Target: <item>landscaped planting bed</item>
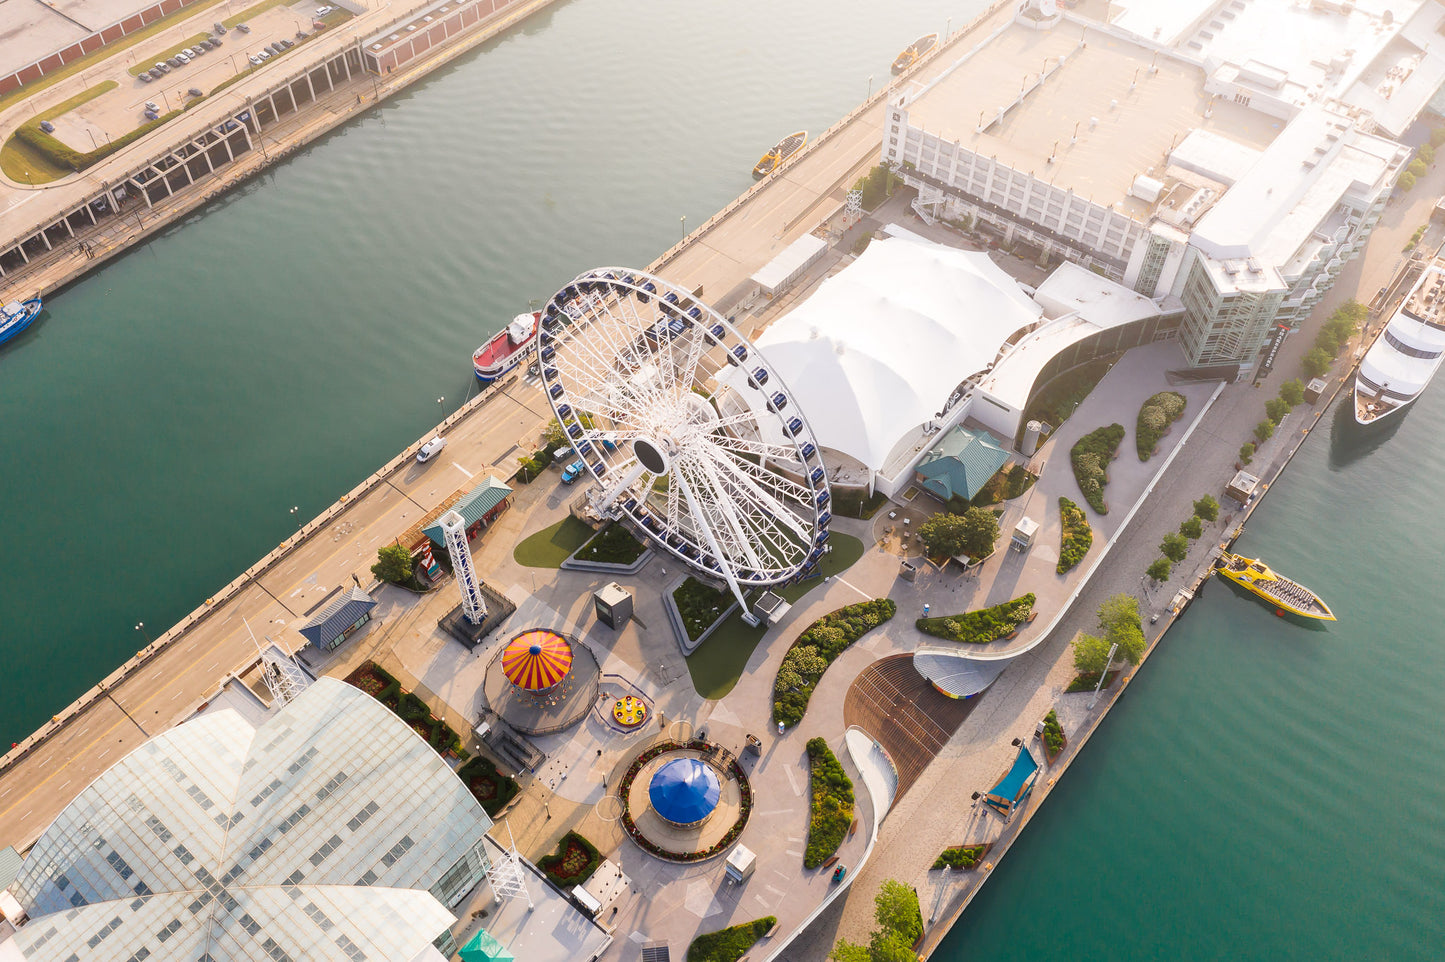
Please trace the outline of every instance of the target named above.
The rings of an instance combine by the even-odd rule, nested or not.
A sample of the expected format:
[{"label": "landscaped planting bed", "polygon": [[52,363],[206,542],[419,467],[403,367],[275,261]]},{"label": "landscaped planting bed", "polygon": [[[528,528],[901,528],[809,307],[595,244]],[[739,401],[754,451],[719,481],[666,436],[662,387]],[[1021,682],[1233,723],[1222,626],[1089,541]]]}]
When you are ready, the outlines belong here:
[{"label": "landscaped planting bed", "polygon": [[1136,450],[1141,461],[1147,461],[1153,454],[1160,440],[1167,432],[1170,426],[1181,417],[1187,404],[1185,397],[1177,392],[1165,391],[1151,396],[1143,403],[1137,417],[1136,430]]},{"label": "landscaped planting bed", "polygon": [[622,525],[615,523],[610,523],[603,528],[574,555],[575,560],[626,566],[636,561],[647,547],[640,542]]},{"label": "landscaped planting bed", "polygon": [[602,860],[601,854],[589,840],[574,831],[569,831],[559,840],[556,852],[543,857],[537,864],[551,882],[564,889],[585,883],[596,870]]},{"label": "landscaped planting bed", "polygon": [[690,749],[701,752],[711,747],[706,742],[695,739],[685,744],[665,740],[650,747],[636,757],[626,771],[617,790],[622,806],[621,819],[625,830],[635,843],[647,853],[670,861],[683,862],[699,861],[714,857],[727,849],[739,838],[749,819],[754,800],[750,784],[737,761],[731,762],[729,770],[740,790],[740,808],[737,820],[718,842],[705,850],[696,852],[675,852],[657,845],[641,832],[632,816],[629,797],[633,783],[647,763],[658,756],[683,749]]},{"label": "landscaped planting bed", "polygon": [[950,640],[973,644],[984,644],[1010,634],[1028,621],[1036,595],[1029,593],[1021,597],[1001,604],[957,615],[916,619],[916,627],[925,633]]},{"label": "landscaped planting bed", "polygon": [[464,759],[467,753],[462,749],[460,737],[444,721],[435,717],[423,701],[413,693],[403,690],[398,680],[373,662],[366,661],[348,676],[345,681],[375,697],[399,716],[439,754],[451,754]]},{"label": "landscaped planting bed", "polygon": [[774,720],[790,727],[801,721],[813,690],[831,662],[866,632],[892,618],[896,611],[896,604],[890,599],[876,599],[836,610],[815,622],[803,631],[787,652],[775,679],[773,707]]},{"label": "landscaped planting bed", "polygon": [[1045,717],[1044,722],[1044,730],[1041,737],[1046,749],[1047,760],[1051,762],[1062,752],[1066,743],[1065,735],[1055,710],[1051,709]]},{"label": "landscaped planting bed", "polygon": [[1078,564],[1087,553],[1092,544],[1092,530],[1082,509],[1067,497],[1059,497],[1059,504],[1062,524],[1060,558],[1056,567],[1057,573],[1064,574]]},{"label": "landscaped planting bed", "polygon": [[803,865],[809,869],[818,867],[839,849],[854,818],[854,795],[852,783],[823,738],[812,738],[806,746],[810,764],[810,823]]},{"label": "landscaped planting bed", "polygon": [[[1088,672],[1076,675],[1066,688],[1064,693],[1092,692],[1099,685],[1099,672]],[[1111,687],[1120,673],[1120,669],[1114,669],[1109,672],[1103,687],[1105,689]]]},{"label": "landscaped planting bed", "polygon": [[1102,495],[1107,482],[1107,466],[1114,458],[1125,433],[1125,429],[1116,423],[1098,429],[1083,437],[1071,448],[1070,455],[1074,476],[1088,504],[1099,514],[1107,514],[1108,509]]},{"label": "landscaped planting bed", "polygon": [[498,771],[494,763],[488,758],[478,755],[462,766],[457,772],[457,776],[468,788],[490,817],[497,815],[518,792],[519,787],[516,781]]},{"label": "landscaped planting bed", "polygon": [[696,640],[729,609],[732,603],[730,594],[725,590],[713,587],[689,576],[672,594],[690,641]]},{"label": "landscaped planting bed", "polygon": [[945,849],[936,859],[930,869],[937,870],[946,867],[953,869],[970,869],[979,863],[988,849],[990,845],[988,843],[969,846],[956,846]]},{"label": "landscaped planting bed", "polygon": [[688,948],[685,962],[736,962],[764,935],[778,922],[773,915],[712,932],[705,933],[696,937]]}]

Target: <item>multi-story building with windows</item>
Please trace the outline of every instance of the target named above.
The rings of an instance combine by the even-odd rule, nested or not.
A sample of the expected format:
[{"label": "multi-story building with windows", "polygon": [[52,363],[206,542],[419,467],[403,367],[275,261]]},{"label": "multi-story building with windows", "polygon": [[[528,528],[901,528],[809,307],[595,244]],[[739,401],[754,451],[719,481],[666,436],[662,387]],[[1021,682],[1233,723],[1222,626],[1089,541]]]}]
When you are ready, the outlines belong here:
[{"label": "multi-story building with windows", "polygon": [[966,52],[927,86],[902,87],[887,103],[881,155],[919,192],[918,207],[927,214],[968,222],[1003,245],[1076,261],[1155,300],[1166,317],[1175,317],[1186,356],[1192,364],[1253,363],[1278,325],[1292,326],[1318,303],[1346,262],[1360,252],[1410,154],[1395,140],[1445,80],[1445,46],[1431,40],[1445,13],[1435,1],[1409,3],[1303,4],[1274,0],[1142,0],[1108,5],[1111,23],[1090,20],[1040,0],[1024,0],[1013,22]]}]

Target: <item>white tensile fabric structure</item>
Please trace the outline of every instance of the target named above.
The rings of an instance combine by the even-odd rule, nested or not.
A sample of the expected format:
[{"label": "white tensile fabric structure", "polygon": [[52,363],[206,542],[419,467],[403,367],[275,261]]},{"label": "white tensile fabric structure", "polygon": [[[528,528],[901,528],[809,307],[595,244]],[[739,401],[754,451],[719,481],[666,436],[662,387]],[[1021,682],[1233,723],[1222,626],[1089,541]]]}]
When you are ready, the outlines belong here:
[{"label": "white tensile fabric structure", "polygon": [[[953,249],[904,232],[885,239],[875,239],[853,264],[822,283],[807,300],[769,327],[754,343],[788,386],[822,446],[848,455],[875,472],[881,470],[898,441],[918,426],[936,417],[959,384],[991,365],[1014,332],[1039,322],[1043,312],[987,254]],[[766,404],[766,396],[744,386],[742,372],[734,368],[727,379],[753,407]]]},{"label": "white tensile fabric structure", "polygon": [[363,959],[413,959],[455,920],[446,906],[478,882],[488,866],[483,837],[492,822],[431,747],[379,701],[342,681],[322,677],[256,729],[230,709],[200,717],[151,739],[101,775],[63,810],[27,855],[14,891],[31,921],[0,946],[0,961],[239,962],[260,959],[299,962],[356,962]]}]

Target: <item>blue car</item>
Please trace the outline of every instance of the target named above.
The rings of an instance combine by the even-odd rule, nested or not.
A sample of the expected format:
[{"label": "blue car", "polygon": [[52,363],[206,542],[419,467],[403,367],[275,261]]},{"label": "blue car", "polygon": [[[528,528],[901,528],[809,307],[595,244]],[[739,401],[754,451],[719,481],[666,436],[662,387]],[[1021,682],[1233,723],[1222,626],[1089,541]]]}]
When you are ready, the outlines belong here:
[{"label": "blue car", "polygon": [[580,477],[584,469],[584,463],[580,458],[565,467],[563,471],[561,480],[565,484],[572,484]]}]

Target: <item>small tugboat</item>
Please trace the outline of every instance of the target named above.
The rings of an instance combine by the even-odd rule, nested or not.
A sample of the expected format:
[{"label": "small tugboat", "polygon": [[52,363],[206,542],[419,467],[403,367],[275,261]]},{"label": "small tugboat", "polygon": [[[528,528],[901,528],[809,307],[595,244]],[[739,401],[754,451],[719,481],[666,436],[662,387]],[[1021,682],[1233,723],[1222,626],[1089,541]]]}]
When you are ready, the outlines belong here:
[{"label": "small tugboat", "polygon": [[753,176],[757,178],[764,177],[771,173],[797,152],[805,145],[808,135],[807,131],[798,131],[787,136],[767,152],[754,167]]},{"label": "small tugboat", "polygon": [[920,38],[901,52],[891,66],[891,73],[896,74],[904,72],[913,65],[936,45],[939,34],[931,33]]},{"label": "small tugboat", "polygon": [[475,374],[482,385],[490,384],[518,366],[536,339],[541,312],[518,314],[505,329],[501,331],[474,352],[473,358]]},{"label": "small tugboat", "polygon": [[1336,621],[1336,617],[1322,599],[1311,590],[1275,572],[1260,560],[1247,558],[1224,551],[1215,563],[1215,570],[1221,576],[1276,607],[1280,612],[1323,621]]},{"label": "small tugboat", "polygon": [[0,308],[0,344],[7,342],[25,330],[42,311],[42,298],[36,297],[21,301],[13,301]]}]

